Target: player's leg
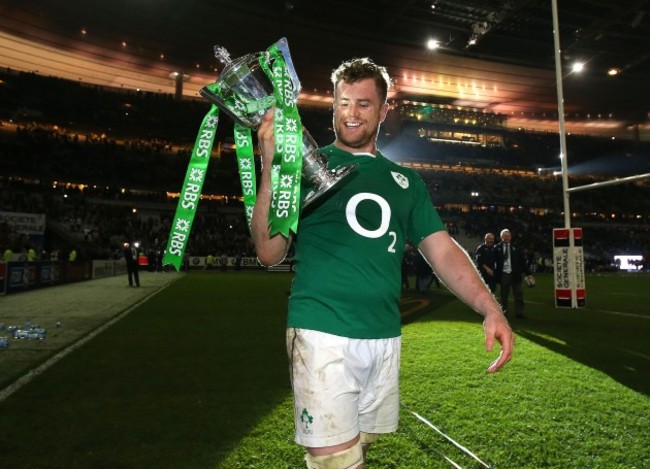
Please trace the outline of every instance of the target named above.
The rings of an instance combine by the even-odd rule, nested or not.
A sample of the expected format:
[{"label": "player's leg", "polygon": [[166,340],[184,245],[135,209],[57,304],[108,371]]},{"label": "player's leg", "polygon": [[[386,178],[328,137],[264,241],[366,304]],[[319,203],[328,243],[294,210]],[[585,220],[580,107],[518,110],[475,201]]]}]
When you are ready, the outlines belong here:
[{"label": "player's leg", "polygon": [[308,468],[317,469],[352,469],[363,468],[363,454],[359,436],[358,413],[358,399],[360,384],[348,369],[345,358],[349,339],[320,332],[307,330],[289,328],[287,332],[287,350],[289,358],[294,401],[295,441],[307,449],[305,458]]},{"label": "player's leg", "polygon": [[347,442],[337,445],[327,447],[309,448],[305,458],[308,469],[360,469],[364,468],[364,455],[362,445],[359,436]]},{"label": "player's leg", "polygon": [[[359,417],[360,437],[364,458],[364,460],[370,446],[378,440],[381,435],[393,432],[397,429],[399,418],[399,382],[401,347],[401,337],[379,339],[360,341],[356,346],[356,354],[349,354],[359,358],[362,363],[373,363],[367,369],[364,377],[359,375],[359,379],[363,379],[364,386],[359,396]],[[354,368],[352,362],[350,368]]]}]

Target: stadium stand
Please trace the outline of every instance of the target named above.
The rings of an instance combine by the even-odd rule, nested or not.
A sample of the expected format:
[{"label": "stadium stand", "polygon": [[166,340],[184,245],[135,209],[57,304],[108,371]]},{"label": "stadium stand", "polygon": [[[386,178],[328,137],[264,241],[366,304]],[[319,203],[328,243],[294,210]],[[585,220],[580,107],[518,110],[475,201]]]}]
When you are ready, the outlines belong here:
[{"label": "stadium stand", "polygon": [[[153,93],[127,92],[4,69],[0,71],[0,160],[0,211],[47,214],[46,234],[35,247],[46,257],[55,252],[62,257],[74,247],[83,259],[111,259],[118,256],[124,239],[140,239],[142,250],[156,260],[164,248],[169,226],[198,126],[208,107],[206,102]],[[503,116],[442,107],[428,110],[424,117],[414,118],[412,106],[398,103],[396,113],[401,119],[386,124],[379,142],[386,155],[403,165],[415,168],[421,175],[450,231],[468,251],[472,253],[484,233],[510,227],[532,262],[544,266],[551,255],[551,228],[563,226],[561,178],[552,172],[558,168],[559,140],[556,134],[506,128]],[[615,253],[650,253],[650,213],[647,204],[650,186],[644,181],[572,194],[572,223],[585,229],[587,269],[610,269]],[[194,255],[233,255],[254,256],[244,217],[230,127],[225,118],[220,126],[204,189],[204,197],[195,221],[188,250]],[[648,170],[648,144],[572,134],[568,141],[572,186],[587,184],[610,176],[608,163],[616,162],[620,176]],[[333,139],[329,110],[306,108],[300,110],[305,125],[320,144]],[[4,222],[0,224],[0,248],[22,253],[33,241]]]}]

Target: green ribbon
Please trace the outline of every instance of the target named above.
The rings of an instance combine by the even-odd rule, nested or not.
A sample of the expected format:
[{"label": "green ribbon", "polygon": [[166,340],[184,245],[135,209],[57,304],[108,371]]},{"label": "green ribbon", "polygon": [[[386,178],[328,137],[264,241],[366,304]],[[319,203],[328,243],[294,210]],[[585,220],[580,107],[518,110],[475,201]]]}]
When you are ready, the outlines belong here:
[{"label": "green ribbon", "polygon": [[[239,102],[239,108],[243,108],[248,112],[255,112],[275,105],[274,124],[275,149],[271,171],[271,208],[269,212],[270,235],[280,234],[286,237],[297,232],[298,224],[300,193],[300,183],[302,167],[302,125],[297,107],[297,97],[291,75],[284,58],[277,46],[273,45],[267,51],[268,57],[261,55],[260,65],[273,85],[274,90],[273,95],[251,102]],[[250,181],[255,181],[254,174],[248,171],[252,157],[251,129],[235,124],[235,137],[240,179],[242,186],[247,222],[250,229],[252,214],[256,198],[256,184],[250,185]]]},{"label": "green ribbon", "polygon": [[163,265],[171,264],[180,271],[185,250],[188,242],[192,224],[196,213],[211,154],[218,123],[219,109],[213,105],[202,121],[187,170],[184,182],[168,239],[167,246],[163,260]]},{"label": "green ribbon", "polygon": [[275,152],[272,165],[271,180],[272,200],[269,214],[270,236],[280,234],[287,237],[292,233],[297,233],[300,201],[300,185],[302,166],[302,125],[297,106],[297,95],[291,75],[284,58],[277,46],[273,45],[267,50],[272,60],[272,67],[270,71],[265,61],[260,61],[261,65],[273,83],[276,106],[274,117]]},{"label": "green ribbon", "polygon": [[251,133],[250,129],[235,122],[234,129],[234,137],[236,145],[236,152],[240,179],[245,208],[245,212],[247,224],[250,231],[253,210],[256,199],[256,180],[254,156]]},{"label": "green ribbon", "polygon": [[[270,235],[280,234],[286,237],[297,232],[300,201],[300,185],[302,166],[302,125],[297,106],[297,89],[282,53],[275,44],[267,50],[267,56],[262,54],[259,60],[262,68],[274,86],[274,94],[254,101],[242,96],[224,98],[218,83],[212,83],[206,87],[226,101],[228,108],[237,115],[256,112],[276,106],[274,121],[275,148],[271,172],[271,209],[269,213]],[[192,154],[171,229],[163,261],[164,266],[170,264],[180,270],[200,196],[216,132],[219,108],[212,106],[202,123]],[[250,229],[252,216],[257,194],[251,129],[235,123],[234,134],[239,173],[244,202],[247,223]]]}]

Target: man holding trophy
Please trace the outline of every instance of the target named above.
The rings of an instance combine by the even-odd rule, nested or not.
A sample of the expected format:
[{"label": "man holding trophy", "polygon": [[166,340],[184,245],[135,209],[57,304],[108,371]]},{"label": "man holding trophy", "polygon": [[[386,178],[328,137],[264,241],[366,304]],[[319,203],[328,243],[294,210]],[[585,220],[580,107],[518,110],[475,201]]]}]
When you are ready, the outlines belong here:
[{"label": "man holding trophy", "polygon": [[[399,403],[401,261],[407,241],[417,246],[440,280],[460,299],[484,317],[485,347],[490,352],[496,339],[501,345],[500,355],[486,371],[496,372],[510,360],[515,339],[506,319],[469,257],[450,237],[431,202],[426,186],[416,172],[391,162],[375,146],[379,129],[388,112],[387,96],[391,81],[386,69],[365,58],[344,62],[331,74],[334,88],[333,120],[336,137],[333,143],[320,149],[302,126],[297,108],[300,85],[284,38],[265,51],[232,60],[224,47],[215,47],[215,54],[225,66],[217,81],[203,88],[200,93],[214,104],[201,124],[170,231],[163,264],[180,268],[198,205],[221,110],[233,119],[238,163],[246,215],[260,264],[270,266],[281,262],[295,241],[295,276],[289,301],[286,339],[294,398],[295,441],[305,448],[308,469],[363,469],[366,450],[380,435],[397,430]],[[256,128],[262,160],[261,181],[257,185],[251,131]]]},{"label": "man holding trophy", "polygon": [[416,245],[442,282],[467,305],[484,317],[485,347],[490,352],[496,339],[501,344],[501,353],[486,371],[495,373],[511,359],[514,337],[505,317],[468,256],[448,234],[429,198],[427,189],[417,172],[388,161],[376,147],[378,131],[388,112],[387,95],[391,82],[385,68],[363,57],[342,63],[331,75],[334,88],[333,120],[336,137],[334,143],[317,150],[325,157],[328,172],[347,167],[345,178],[327,188],[327,194],[308,204],[304,204],[304,193],[310,194],[311,184],[302,176],[302,205],[300,209],[298,234],[273,231],[272,222],[277,186],[273,181],[277,170],[277,106],[264,114],[257,132],[263,168],[251,217],[251,231],[260,263],[269,267],[284,260],[291,243],[295,242],[295,277],[290,296],[286,337],[294,399],[295,440],[305,448],[307,468],[363,468],[366,449],[383,434],[397,430],[399,414],[399,372],[401,339],[399,303],[402,253],[408,240]]}]

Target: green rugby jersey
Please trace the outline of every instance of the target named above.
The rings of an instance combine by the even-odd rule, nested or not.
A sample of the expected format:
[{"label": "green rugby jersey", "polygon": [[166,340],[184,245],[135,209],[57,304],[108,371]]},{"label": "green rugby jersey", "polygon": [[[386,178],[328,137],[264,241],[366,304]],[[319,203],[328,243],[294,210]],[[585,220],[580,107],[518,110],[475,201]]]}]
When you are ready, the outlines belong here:
[{"label": "green rugby jersey", "polygon": [[409,240],[416,244],[430,234],[444,229],[444,225],[432,204],[426,187],[416,172],[393,163],[381,155],[351,154],[331,145],[320,149],[328,160],[329,169],[354,163],[358,165],[354,172],[302,213],[295,242],[295,275],[289,301],[288,327],[303,328],[351,338],[389,338],[401,335],[399,303],[401,291],[401,265],[405,244]]}]

